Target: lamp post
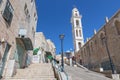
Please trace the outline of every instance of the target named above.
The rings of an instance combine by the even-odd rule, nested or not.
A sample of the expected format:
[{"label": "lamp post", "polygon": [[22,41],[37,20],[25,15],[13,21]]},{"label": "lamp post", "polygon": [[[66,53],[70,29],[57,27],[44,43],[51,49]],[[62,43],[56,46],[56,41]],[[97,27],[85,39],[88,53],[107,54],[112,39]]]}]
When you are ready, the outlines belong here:
[{"label": "lamp post", "polygon": [[105,36],[101,39],[104,39],[104,41],[106,49],[110,63],[111,71],[112,69],[112,74],[115,74],[116,73],[114,69],[114,65],[109,51],[107,41],[107,40],[106,27],[104,25]]},{"label": "lamp post", "polygon": [[59,37],[61,41],[61,54],[62,52],[61,56],[62,58],[61,62],[62,70],[61,69],[62,73],[64,69],[64,65],[63,52],[63,44],[64,34],[60,34]]},{"label": "lamp post", "polygon": [[105,41],[104,39],[106,49],[109,59],[112,72],[112,74],[115,74],[114,67],[114,65],[112,61],[108,47],[107,42],[107,38],[105,36]]}]

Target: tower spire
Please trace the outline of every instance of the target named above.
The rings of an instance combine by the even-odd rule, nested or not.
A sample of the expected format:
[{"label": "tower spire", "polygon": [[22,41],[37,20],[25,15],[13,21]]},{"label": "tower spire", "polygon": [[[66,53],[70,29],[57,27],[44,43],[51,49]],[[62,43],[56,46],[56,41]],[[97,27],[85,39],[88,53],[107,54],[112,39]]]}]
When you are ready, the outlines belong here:
[{"label": "tower spire", "polygon": [[83,46],[84,42],[82,28],[82,22],[81,21],[82,17],[79,13],[78,9],[75,7],[74,7],[72,11],[71,24],[72,22],[72,31],[73,39],[74,47],[75,51],[81,50],[79,49]]}]

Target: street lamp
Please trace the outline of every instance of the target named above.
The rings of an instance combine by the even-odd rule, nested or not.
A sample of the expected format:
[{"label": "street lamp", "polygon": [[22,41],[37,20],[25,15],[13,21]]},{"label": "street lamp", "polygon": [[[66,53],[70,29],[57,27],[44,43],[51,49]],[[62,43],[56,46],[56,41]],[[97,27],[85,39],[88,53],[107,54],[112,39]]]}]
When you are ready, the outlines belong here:
[{"label": "street lamp", "polygon": [[105,36],[105,41],[104,39],[106,49],[109,59],[112,72],[112,74],[115,74],[113,61],[112,61],[108,47],[107,42],[107,38]]},{"label": "street lamp", "polygon": [[108,56],[110,62],[110,66],[112,71],[112,74],[115,74],[116,73],[114,69],[114,65],[109,51],[107,41],[107,40],[106,27],[104,25],[105,35],[102,39],[104,40],[105,45]]},{"label": "street lamp", "polygon": [[64,34],[60,34],[59,37],[61,41],[61,54],[62,52],[61,56],[62,58],[61,62],[62,70],[61,69],[62,73],[64,69],[64,65],[63,52],[63,44]]}]

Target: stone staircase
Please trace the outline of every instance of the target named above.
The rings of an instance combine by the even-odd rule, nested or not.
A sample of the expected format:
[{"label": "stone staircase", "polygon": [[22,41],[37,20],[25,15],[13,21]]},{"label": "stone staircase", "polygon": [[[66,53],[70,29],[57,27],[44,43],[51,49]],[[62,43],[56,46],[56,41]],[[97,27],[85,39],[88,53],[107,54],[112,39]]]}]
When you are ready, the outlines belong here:
[{"label": "stone staircase", "polygon": [[50,63],[33,63],[35,64],[31,64],[28,68],[22,69],[17,69],[17,71],[16,75],[12,76],[14,77],[2,79],[5,80],[56,80],[56,78],[54,76],[54,72],[52,66],[52,64]]}]

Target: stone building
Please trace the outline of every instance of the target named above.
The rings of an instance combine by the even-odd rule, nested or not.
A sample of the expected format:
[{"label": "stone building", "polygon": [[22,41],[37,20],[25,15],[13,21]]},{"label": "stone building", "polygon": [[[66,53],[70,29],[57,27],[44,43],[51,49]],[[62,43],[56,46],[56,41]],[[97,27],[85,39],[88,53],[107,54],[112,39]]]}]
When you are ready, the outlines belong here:
[{"label": "stone building", "polygon": [[5,75],[9,76],[13,75],[14,66],[16,68],[23,68],[29,64],[30,62],[28,60],[29,54],[32,53],[34,42],[35,33],[36,29],[37,19],[37,14],[36,9],[35,0],[0,0],[0,13],[1,11],[0,18],[0,51],[0,76],[5,76]]},{"label": "stone building", "polygon": [[48,47],[49,45],[49,50],[47,51],[51,52],[51,53],[53,56],[54,58],[56,55],[56,48],[53,42],[49,39],[47,39]]},{"label": "stone building", "polygon": [[49,54],[53,56],[54,58],[56,53],[56,48],[54,44],[50,39],[46,39],[43,33],[44,32],[36,32],[35,35],[35,46],[33,47],[38,48],[40,48],[40,52],[37,52],[39,53],[35,56],[34,57],[38,58],[39,61],[36,62],[48,62],[47,55],[49,55]]},{"label": "stone building", "polygon": [[79,61],[82,60],[82,64],[90,69],[96,70],[95,69],[103,68],[103,70],[111,70],[110,64],[110,60],[108,55],[110,54],[110,57],[114,66],[114,69],[118,72],[116,73],[120,73],[120,9],[112,18],[108,20],[108,18],[106,18],[106,22],[96,34],[96,30],[95,33],[83,46],[77,53],[76,55],[77,61],[77,62],[81,62]]}]

